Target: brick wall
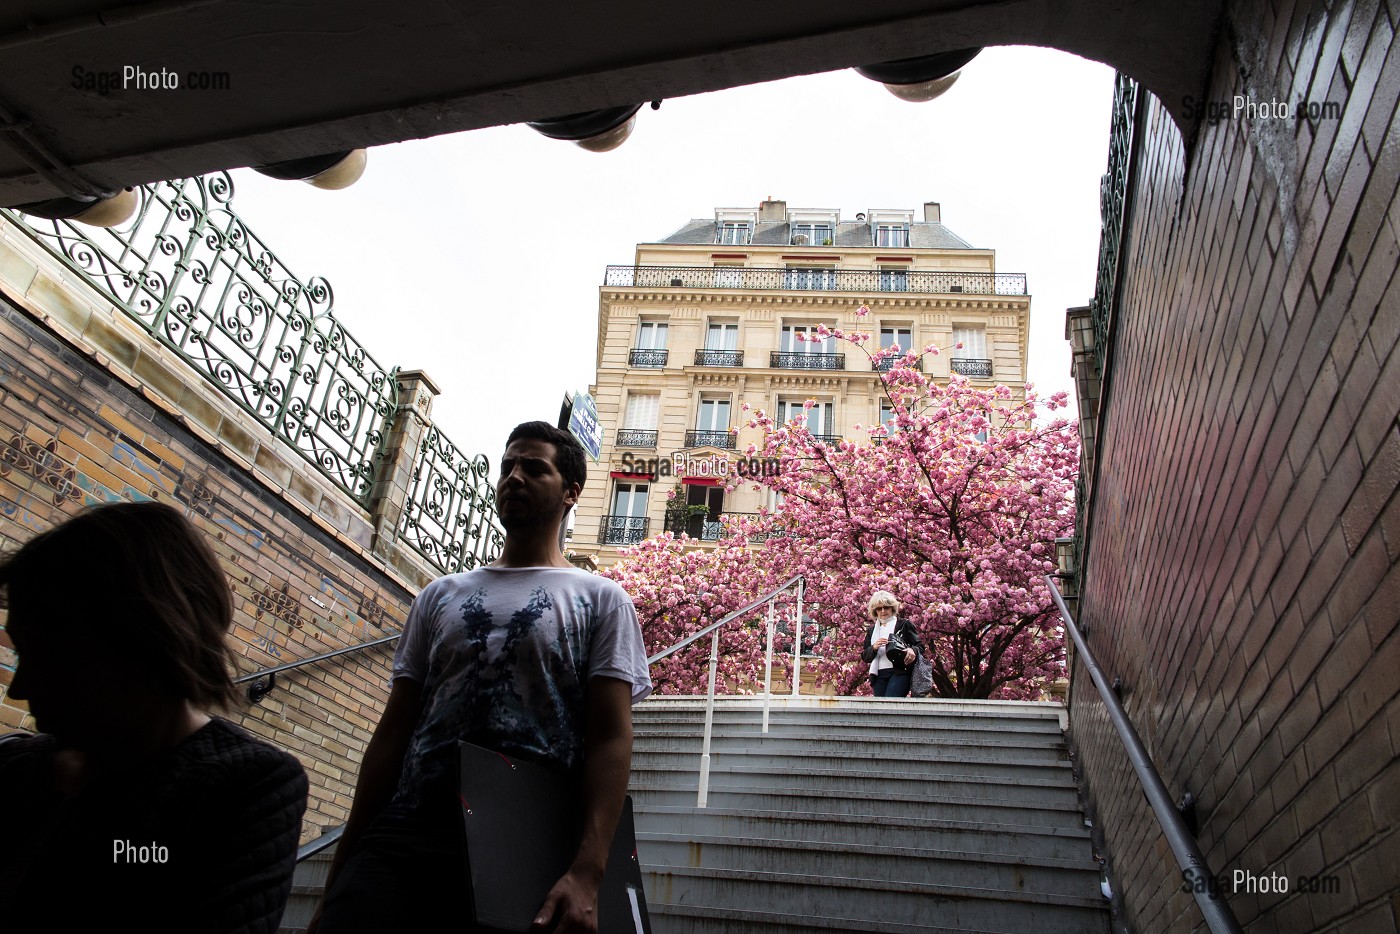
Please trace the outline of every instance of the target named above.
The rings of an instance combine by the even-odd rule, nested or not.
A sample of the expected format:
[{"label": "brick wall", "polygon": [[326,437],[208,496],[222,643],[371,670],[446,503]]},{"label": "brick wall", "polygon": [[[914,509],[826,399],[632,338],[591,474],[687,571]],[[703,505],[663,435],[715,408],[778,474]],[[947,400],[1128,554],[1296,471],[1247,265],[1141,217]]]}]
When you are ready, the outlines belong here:
[{"label": "brick wall", "polygon": [[[1340,113],[1302,122],[1232,119],[1204,123],[1189,149],[1159,101],[1150,101],[1140,155],[1091,516],[1081,615],[1105,674],[1124,680],[1126,707],[1173,795],[1191,791],[1200,802],[1200,844],[1215,872],[1280,873],[1290,881],[1286,895],[1224,890],[1236,915],[1250,932],[1396,930],[1395,866],[1400,863],[1400,695],[1400,497],[1400,279],[1400,208],[1395,197],[1400,169],[1400,48],[1393,40],[1400,3],[1299,3],[1238,0],[1227,3],[1206,98],[1336,102]],[[1203,924],[1082,668],[1072,699],[1072,730],[1130,923],[1140,931],[1189,931]],[[1337,887],[1332,894],[1300,892],[1297,878],[1316,874]]]},{"label": "brick wall", "polygon": [[[256,474],[239,463],[216,439],[202,438],[167,408],[143,397],[108,368],[70,346],[12,302],[0,296],[0,546],[11,548],[90,505],[111,501],[158,499],[178,504],[211,541],[227,573],[236,608],[233,641],[246,673],[399,631],[416,585],[388,573],[335,524],[330,510],[314,511],[276,486],[274,476],[300,477],[301,461],[292,454],[283,471],[268,452],[258,459],[268,470]],[[238,723],[297,755],[311,778],[311,799],[302,834],[305,840],[345,821],[360,757],[383,707],[393,644],[283,675],[270,697],[229,715]],[[15,665],[12,647],[0,632],[0,729],[34,728],[23,701],[5,696]],[[73,568],[74,584],[81,582],[83,568]]]}]

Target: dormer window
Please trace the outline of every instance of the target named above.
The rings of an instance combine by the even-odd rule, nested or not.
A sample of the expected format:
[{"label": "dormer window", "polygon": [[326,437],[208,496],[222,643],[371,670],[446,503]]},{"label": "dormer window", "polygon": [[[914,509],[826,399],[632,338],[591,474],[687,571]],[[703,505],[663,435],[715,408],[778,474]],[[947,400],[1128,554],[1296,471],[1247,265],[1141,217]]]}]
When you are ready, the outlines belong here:
[{"label": "dormer window", "polygon": [[878,247],[909,248],[909,229],[907,225],[901,224],[880,224],[876,226],[874,245]]},{"label": "dormer window", "polygon": [[726,221],[719,225],[717,242],[721,244],[734,245],[746,245],[751,242],[752,234],[752,226],[746,221]]},{"label": "dormer window", "polygon": [[792,224],[792,245],[808,245],[819,246],[832,244],[832,228],[830,224],[803,223]]}]

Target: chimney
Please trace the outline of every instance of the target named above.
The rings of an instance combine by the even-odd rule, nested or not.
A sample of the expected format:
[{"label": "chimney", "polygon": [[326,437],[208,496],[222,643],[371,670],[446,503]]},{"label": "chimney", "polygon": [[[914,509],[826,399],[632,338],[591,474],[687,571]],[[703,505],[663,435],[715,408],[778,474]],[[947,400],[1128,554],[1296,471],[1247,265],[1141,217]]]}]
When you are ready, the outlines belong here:
[{"label": "chimney", "polygon": [[928,223],[941,223],[941,212],[940,203],[936,202],[925,202],[924,207],[924,221]]},{"label": "chimney", "polygon": [[775,221],[782,222],[786,221],[786,202],[781,200],[772,200],[770,195],[768,200],[760,201],[758,217],[759,221]]}]

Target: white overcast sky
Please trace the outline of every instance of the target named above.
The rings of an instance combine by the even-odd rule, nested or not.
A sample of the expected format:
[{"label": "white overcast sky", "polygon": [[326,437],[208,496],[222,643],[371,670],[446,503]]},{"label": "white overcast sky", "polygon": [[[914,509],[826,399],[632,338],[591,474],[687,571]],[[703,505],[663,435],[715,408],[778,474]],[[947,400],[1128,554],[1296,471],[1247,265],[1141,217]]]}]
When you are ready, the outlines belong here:
[{"label": "white overcast sky", "polygon": [[998,271],[1027,274],[1032,296],[1029,377],[1042,393],[1073,389],[1064,326],[1065,308],[1088,303],[1092,295],[1099,237],[1099,181],[1106,165],[1112,84],[1112,69],[1059,51],[1018,47],[986,49],[944,97],[926,104],[907,104],[851,70],[822,74],[665,101],[659,111],[643,108],[634,134],[620,149],[599,155],[539,135],[524,126],[492,128],[372,149],[366,175],[352,188],[333,193],[236,170],[234,210],[301,279],[319,275],[332,283],[337,317],[382,365],[425,370],[442,390],[432,409],[435,422],[463,450],[488,454],[494,471],[505,436],[515,423],[535,417],[554,422],[564,392],[587,388],[595,376],[598,289],[607,264],[631,264],[636,244],[666,237],[690,218],[711,216],[716,206],[754,206],[769,195],[796,207],[839,208],[846,219],[871,208],[921,208],[923,201],[940,201],[944,223],[975,247],[995,249]]}]

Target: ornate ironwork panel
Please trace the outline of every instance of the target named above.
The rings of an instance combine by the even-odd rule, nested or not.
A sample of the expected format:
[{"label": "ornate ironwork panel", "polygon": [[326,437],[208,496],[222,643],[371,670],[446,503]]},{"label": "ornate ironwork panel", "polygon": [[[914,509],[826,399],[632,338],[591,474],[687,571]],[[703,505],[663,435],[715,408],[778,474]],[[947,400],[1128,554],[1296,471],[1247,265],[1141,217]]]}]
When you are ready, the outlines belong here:
[{"label": "ornate ironwork panel", "polygon": [[621,447],[653,449],[657,447],[658,435],[657,430],[618,429],[616,433],[616,446]]},{"label": "ornate ironwork panel", "polygon": [[770,368],[829,370],[844,370],[844,354],[834,353],[770,352]]},{"label": "ornate ironwork panel", "polygon": [[1101,179],[1101,238],[1095,289],[1091,310],[1095,334],[1095,350],[1100,373],[1104,371],[1105,359],[1112,316],[1112,305],[1118,273],[1125,207],[1132,154],[1132,141],[1139,84],[1120,72],[1115,81],[1107,170]]},{"label": "ornate ironwork panel", "polygon": [[709,446],[724,449],[735,449],[737,444],[736,435],[729,431],[705,430],[687,430],[685,437],[685,448],[692,448]]},{"label": "ornate ironwork panel", "polygon": [[843,436],[839,435],[825,434],[812,434],[811,437],[816,441],[828,445],[837,445],[843,440]]},{"label": "ornate ironwork panel", "polygon": [[[903,354],[887,357],[872,365],[872,369],[882,372],[886,372],[894,368],[897,363],[903,359]],[[922,372],[922,357],[915,359],[912,365],[905,363],[906,367]]]},{"label": "ornate ironwork panel", "polygon": [[483,455],[470,456],[461,451],[436,428],[429,428],[423,438],[413,473],[409,495],[398,530],[399,539],[444,573],[469,570],[495,559],[503,547],[503,535],[496,523],[495,492],[489,480],[489,460]]},{"label": "ornate ironwork panel", "polygon": [[298,279],[229,207],[234,185],[226,172],[146,185],[136,190],[141,204],[132,222],[117,229],[99,229],[64,221],[50,221],[3,211],[155,338],[193,366],[223,394],[289,444],[360,503],[366,502],[374,476],[373,455],[397,401],[393,372],[378,363],[334,318],[332,288],[323,278]]},{"label": "ornate ironwork panel", "polygon": [[969,378],[980,379],[991,379],[993,375],[992,361],[988,359],[972,358],[952,358],[950,362],[951,371]]},{"label": "ornate ironwork panel", "polygon": [[634,348],[630,351],[629,360],[629,365],[635,367],[659,368],[666,367],[669,351],[665,349],[642,349]]},{"label": "ornate ironwork panel", "polygon": [[698,349],[695,353],[695,366],[723,367],[742,367],[744,352],[740,350],[716,350]]},{"label": "ornate ironwork panel", "polygon": [[612,545],[629,545],[636,544],[646,539],[649,519],[645,517],[604,515],[600,525],[600,543]]},{"label": "ornate ironwork panel", "polygon": [[768,267],[664,266],[614,266],[606,268],[604,286],[619,288],[662,288],[815,291],[870,293],[896,291],[917,293],[1027,295],[1026,274],[940,272],[923,270],[853,269]]}]

